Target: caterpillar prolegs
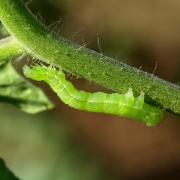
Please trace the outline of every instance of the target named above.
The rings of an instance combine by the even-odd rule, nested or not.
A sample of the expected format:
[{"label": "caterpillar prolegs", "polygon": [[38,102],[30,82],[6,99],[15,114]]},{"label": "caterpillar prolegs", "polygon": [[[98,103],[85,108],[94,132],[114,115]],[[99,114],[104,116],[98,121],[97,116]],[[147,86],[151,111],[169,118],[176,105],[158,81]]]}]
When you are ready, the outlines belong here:
[{"label": "caterpillar prolegs", "polygon": [[80,91],[75,88],[72,83],[66,80],[64,72],[53,67],[38,66],[30,67],[26,66],[24,68],[24,73],[26,77],[39,81],[44,81],[49,84],[51,88],[55,91],[61,100],[66,104],[74,108],[79,110],[83,110],[93,112],[98,112],[110,114],[120,116],[128,117],[133,119],[138,120],[144,123],[148,126],[153,126],[159,123],[159,122],[163,116],[163,110],[159,108],[145,103],[144,100],[144,96],[143,92],[139,97],[134,97],[132,90],[130,88],[126,94],[122,94],[116,93],[109,94],[101,92],[89,93],[91,92]]}]

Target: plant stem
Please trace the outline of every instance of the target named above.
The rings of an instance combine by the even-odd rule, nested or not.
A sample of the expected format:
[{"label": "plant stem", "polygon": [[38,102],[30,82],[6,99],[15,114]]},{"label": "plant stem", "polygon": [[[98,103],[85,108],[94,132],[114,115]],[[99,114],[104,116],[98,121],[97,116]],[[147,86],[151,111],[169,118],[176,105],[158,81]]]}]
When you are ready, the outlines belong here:
[{"label": "plant stem", "polygon": [[51,63],[58,65],[67,71],[85,78],[86,79],[95,83],[101,85],[118,92],[126,92],[130,88],[132,88],[135,94],[140,94],[141,91],[145,92],[146,98],[149,97],[154,101],[166,109],[173,111],[175,113],[180,114],[180,87],[160,79],[152,75],[122,63],[114,59],[105,56],[89,49],[82,47],[63,38],[58,36],[50,31],[35,18],[32,14],[20,0],[0,0],[0,19],[8,30],[12,36],[14,36],[25,49],[36,57],[46,62]]},{"label": "plant stem", "polygon": [[0,62],[3,61],[5,61],[15,57],[17,57],[23,54],[25,51],[14,38],[10,37],[6,37],[8,38],[5,38],[1,40],[0,41]]}]

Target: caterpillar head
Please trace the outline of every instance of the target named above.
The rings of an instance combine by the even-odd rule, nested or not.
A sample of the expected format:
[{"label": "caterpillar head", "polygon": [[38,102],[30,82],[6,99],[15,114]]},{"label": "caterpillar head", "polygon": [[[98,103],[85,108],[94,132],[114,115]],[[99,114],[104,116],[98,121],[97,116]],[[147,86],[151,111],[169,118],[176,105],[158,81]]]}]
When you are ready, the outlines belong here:
[{"label": "caterpillar head", "polygon": [[46,79],[47,75],[47,69],[45,68],[40,67],[42,66],[35,66],[31,68],[32,67],[28,67],[27,65],[23,67],[23,70],[24,74],[27,78],[31,78],[31,79],[39,81],[44,80]]}]

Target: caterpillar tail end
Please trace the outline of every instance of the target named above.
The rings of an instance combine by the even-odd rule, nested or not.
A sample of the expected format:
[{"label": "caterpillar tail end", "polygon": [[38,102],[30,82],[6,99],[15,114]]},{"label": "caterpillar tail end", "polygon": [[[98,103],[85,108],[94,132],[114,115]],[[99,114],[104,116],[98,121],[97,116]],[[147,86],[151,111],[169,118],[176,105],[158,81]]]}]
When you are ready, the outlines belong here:
[{"label": "caterpillar tail end", "polygon": [[163,118],[165,114],[165,110],[163,109],[152,107],[150,113],[149,111],[148,115],[146,115],[144,119],[144,124],[145,122],[146,126],[151,127],[153,127],[159,124]]}]

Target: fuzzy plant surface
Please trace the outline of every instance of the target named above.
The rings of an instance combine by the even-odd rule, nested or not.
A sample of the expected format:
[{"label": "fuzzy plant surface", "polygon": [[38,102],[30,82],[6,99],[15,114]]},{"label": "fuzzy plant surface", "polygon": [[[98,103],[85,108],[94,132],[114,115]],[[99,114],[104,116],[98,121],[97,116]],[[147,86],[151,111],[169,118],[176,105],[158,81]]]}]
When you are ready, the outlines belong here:
[{"label": "fuzzy plant surface", "polygon": [[158,78],[152,75],[113,59],[74,43],[50,31],[40,22],[35,17],[21,0],[0,0],[0,19],[10,34],[12,39],[11,46],[12,44],[12,52],[9,48],[10,55],[14,53],[13,49],[17,49],[17,55],[21,51],[50,64],[76,75],[115,91],[119,93],[126,93],[130,87],[136,96],[140,95],[143,91],[145,95],[145,101],[154,105],[155,106],[159,106],[176,114],[180,115],[180,87],[171,83]]}]

